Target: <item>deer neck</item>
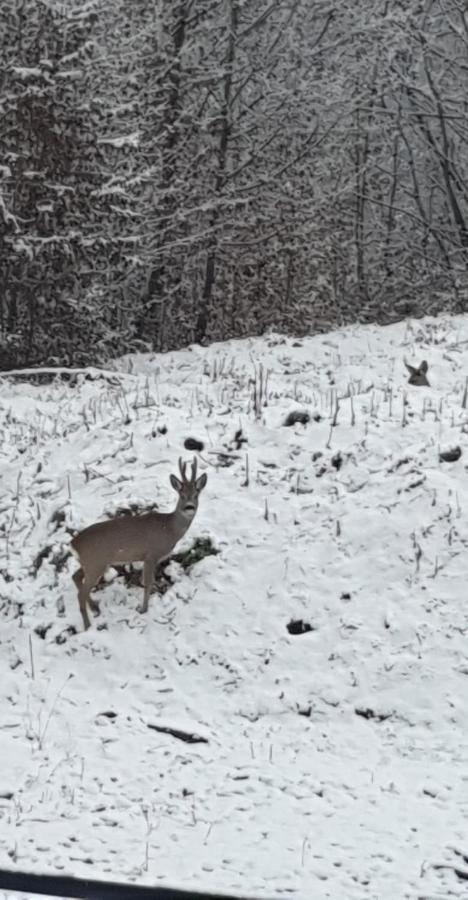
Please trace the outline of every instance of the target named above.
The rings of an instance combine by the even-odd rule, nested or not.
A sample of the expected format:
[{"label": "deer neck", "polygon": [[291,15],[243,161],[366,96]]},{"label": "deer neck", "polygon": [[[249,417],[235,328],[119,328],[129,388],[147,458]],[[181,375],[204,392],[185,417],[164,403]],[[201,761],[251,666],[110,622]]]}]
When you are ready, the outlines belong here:
[{"label": "deer neck", "polygon": [[175,532],[176,532],[181,536],[188,530],[193,520],[195,513],[193,513],[188,515],[184,514],[183,506],[178,503],[172,514],[172,524]]}]

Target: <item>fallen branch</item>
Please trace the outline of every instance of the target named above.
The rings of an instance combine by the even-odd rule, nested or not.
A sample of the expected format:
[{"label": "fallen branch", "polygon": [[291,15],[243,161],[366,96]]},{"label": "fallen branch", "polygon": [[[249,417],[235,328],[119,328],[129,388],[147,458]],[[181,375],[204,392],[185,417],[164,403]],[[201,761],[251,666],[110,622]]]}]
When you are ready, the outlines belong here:
[{"label": "fallen branch", "polygon": [[167,726],[160,726],[149,723],[147,723],[147,727],[152,730],[172,736],[184,742],[193,744],[198,743],[209,743],[207,738],[201,736],[193,733],[185,732],[185,731]]}]

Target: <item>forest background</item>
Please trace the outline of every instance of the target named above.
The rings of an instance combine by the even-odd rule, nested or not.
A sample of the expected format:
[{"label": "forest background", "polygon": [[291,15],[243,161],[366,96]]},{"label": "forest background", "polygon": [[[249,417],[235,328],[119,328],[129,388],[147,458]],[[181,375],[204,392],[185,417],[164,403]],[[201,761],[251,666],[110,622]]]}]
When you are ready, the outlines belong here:
[{"label": "forest background", "polygon": [[132,350],[163,350],[276,329],[293,335],[321,331],[352,321],[389,322],[442,310],[462,313],[468,306],[468,13],[465,0],[250,0],[8,0],[0,9],[0,369],[39,364],[82,365],[106,360]]}]

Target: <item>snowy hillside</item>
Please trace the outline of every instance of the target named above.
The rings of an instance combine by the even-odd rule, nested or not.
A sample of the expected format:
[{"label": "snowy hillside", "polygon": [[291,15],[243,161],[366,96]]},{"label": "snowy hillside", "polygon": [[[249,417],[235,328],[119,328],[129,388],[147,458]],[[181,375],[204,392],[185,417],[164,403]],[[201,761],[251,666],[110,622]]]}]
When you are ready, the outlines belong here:
[{"label": "snowy hillside", "polygon": [[[460,318],[361,328],[296,341],[274,336],[125,360],[106,378],[34,385],[1,378],[0,515],[0,866],[259,895],[338,900],[463,897],[468,875],[468,647],[467,624],[468,522],[467,431],[468,319]],[[197,516],[178,550],[190,547],[196,538],[210,538],[217,552],[187,570],[174,561],[169,568],[174,584],[160,597],[153,593],[148,616],[137,613],[143,590],[115,576],[99,595],[102,614],[84,634],[71,573],[76,563],[63,557],[71,533],[131,503],[170,509],[176,501],[169,479],[189,437],[204,441],[198,469],[209,473]],[[430,387],[409,386],[403,360],[428,362]],[[283,425],[291,411],[308,411],[310,422]],[[438,455],[460,446],[460,459],[443,462]],[[192,743],[181,740],[178,731],[203,739]]]}]

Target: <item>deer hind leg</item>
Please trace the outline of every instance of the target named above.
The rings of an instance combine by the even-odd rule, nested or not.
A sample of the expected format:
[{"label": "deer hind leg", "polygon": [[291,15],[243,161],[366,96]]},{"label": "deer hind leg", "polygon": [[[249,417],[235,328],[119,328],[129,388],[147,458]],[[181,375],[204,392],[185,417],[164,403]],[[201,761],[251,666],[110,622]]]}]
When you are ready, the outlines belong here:
[{"label": "deer hind leg", "polygon": [[90,623],[87,611],[86,602],[86,597],[83,588],[84,574],[84,570],[80,567],[72,576],[73,581],[77,589],[80,610],[83,620],[85,631],[90,627]]},{"label": "deer hind leg", "polygon": [[103,573],[101,571],[97,572],[87,572],[81,567],[73,576],[73,580],[77,587],[79,604],[85,630],[89,629],[91,623],[88,614],[88,606],[97,616],[100,612],[99,604],[90,597],[90,592],[96,584]]},{"label": "deer hind leg", "polygon": [[80,568],[76,570],[74,574],[73,573],[72,578],[77,588],[78,591],[80,587],[84,576],[84,572],[82,568],[80,566]]},{"label": "deer hind leg", "polygon": [[138,612],[145,613],[148,611],[149,600],[154,580],[154,573],[156,560],[152,558],[144,561],[143,579],[144,585],[144,596],[143,603],[138,608]]},{"label": "deer hind leg", "polygon": [[84,628],[86,630],[88,630],[91,624],[89,618],[87,608],[87,602],[89,599],[89,593],[88,589],[84,585],[84,577],[78,586],[78,596],[80,611],[82,616]]},{"label": "deer hind leg", "polygon": [[[84,570],[80,567],[73,575],[72,577],[78,591],[79,592],[85,576]],[[100,615],[100,608],[99,603],[90,597],[88,597],[88,605],[92,611],[96,616]]]}]

